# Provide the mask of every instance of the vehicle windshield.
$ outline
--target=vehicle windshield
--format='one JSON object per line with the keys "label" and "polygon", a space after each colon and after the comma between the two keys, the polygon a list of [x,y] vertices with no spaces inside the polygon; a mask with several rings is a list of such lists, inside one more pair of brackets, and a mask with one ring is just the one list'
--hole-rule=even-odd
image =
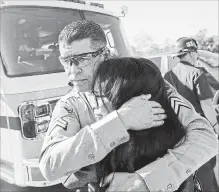
{"label": "vehicle windshield", "polygon": [[81,20],[83,15],[87,20],[93,20],[100,24],[104,30],[107,38],[108,43],[107,45],[113,54],[124,56],[128,56],[129,54],[120,30],[120,21],[115,17],[92,12],[80,12],[76,10],[60,8],[27,7],[12,7],[10,8],[5,8],[1,10],[1,28],[0,32],[1,41],[0,50],[4,68],[5,74],[10,77],[25,76],[45,74],[51,73],[64,72],[64,70],[58,59],[59,55],[58,36],[64,26],[74,21]]}

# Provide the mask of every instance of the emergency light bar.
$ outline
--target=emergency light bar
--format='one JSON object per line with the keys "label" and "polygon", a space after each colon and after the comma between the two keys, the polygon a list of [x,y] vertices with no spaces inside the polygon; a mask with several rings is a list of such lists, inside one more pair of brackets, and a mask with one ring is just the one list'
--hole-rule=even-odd
{"label": "emergency light bar", "polygon": [[91,2],[90,5],[92,6],[96,6],[102,8],[104,8],[104,5],[103,4]]}
{"label": "emergency light bar", "polygon": [[104,4],[102,4],[94,2],[87,2],[83,0],[59,0],[62,1],[71,2],[75,3],[86,4],[93,6],[99,7],[100,8],[104,8]]}
{"label": "emergency light bar", "polygon": [[78,3],[85,4],[85,1],[81,0],[60,0],[63,1],[71,2]]}

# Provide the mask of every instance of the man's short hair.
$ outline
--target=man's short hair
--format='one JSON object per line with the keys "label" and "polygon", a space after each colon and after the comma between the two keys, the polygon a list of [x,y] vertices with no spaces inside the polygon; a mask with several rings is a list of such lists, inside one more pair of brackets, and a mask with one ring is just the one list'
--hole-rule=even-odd
{"label": "man's short hair", "polygon": [[95,50],[99,49],[105,46],[106,46],[107,43],[105,34],[101,26],[93,21],[85,20],[83,20],[79,21],[73,22],[64,27],[59,36],[59,44],[62,43],[69,45],[74,41],[82,40],[85,39],[89,38],[91,41],[91,48]]}

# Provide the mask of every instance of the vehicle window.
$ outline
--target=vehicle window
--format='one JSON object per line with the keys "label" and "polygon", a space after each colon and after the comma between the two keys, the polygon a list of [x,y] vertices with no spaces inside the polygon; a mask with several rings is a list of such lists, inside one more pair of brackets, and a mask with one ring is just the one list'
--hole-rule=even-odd
{"label": "vehicle window", "polygon": [[0,48],[5,70],[7,76],[20,76],[40,74],[59,72],[65,71],[64,70],[58,59],[59,53],[58,42],[58,36],[64,26],[74,21],[81,20],[81,18],[78,10],[67,9],[49,8],[43,8],[29,7],[27,8],[18,7],[14,8],[8,8],[1,10],[1,44]]}
{"label": "vehicle window", "polygon": [[85,18],[88,20],[92,20],[101,25],[106,35],[107,41],[107,46],[110,50],[113,55],[122,56],[130,56],[130,53],[127,46],[124,41],[121,30],[121,25],[120,20],[115,17],[98,13],[86,11],[84,11]]}

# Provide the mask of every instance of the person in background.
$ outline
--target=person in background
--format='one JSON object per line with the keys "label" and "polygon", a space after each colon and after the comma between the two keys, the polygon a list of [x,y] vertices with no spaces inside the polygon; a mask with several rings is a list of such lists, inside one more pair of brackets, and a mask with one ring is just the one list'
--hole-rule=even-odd
{"label": "person in background", "polygon": [[176,56],[181,60],[178,64],[165,74],[164,78],[176,88],[179,93],[192,103],[198,113],[202,116],[208,119],[217,134],[218,134],[218,130],[219,126],[216,117],[216,112],[214,109],[212,101],[213,95],[211,89],[204,72],[199,68],[195,67],[198,59],[198,47],[197,43],[194,39],[186,37],[181,37],[183,38],[178,39],[176,44],[177,52],[174,56]]}
{"label": "person in background", "polygon": [[[107,42],[103,29],[96,23],[92,21],[82,20],[67,25],[62,31],[59,36],[60,63],[64,66],[70,82],[73,86],[72,91],[59,100],[54,109],[49,127],[44,140],[39,161],[39,167],[44,177],[48,180],[52,180],[61,179],[63,184],[69,188],[79,188],[87,184],[87,180],[91,180],[95,181],[95,168],[94,164],[100,161],[116,147],[130,140],[128,130],[156,129],[156,127],[162,125],[166,116],[159,103],[149,100],[151,95],[143,95],[133,98],[124,104],[117,110],[115,110],[103,117],[99,109],[96,96],[92,94],[91,87],[95,70],[101,62],[110,58],[110,53],[106,46]],[[210,124],[196,112],[189,102],[179,95],[173,87],[166,82],[169,87],[167,92],[171,100],[171,105],[178,116],[180,121],[187,131],[187,139],[182,145],[168,151],[166,155],[133,173],[116,173],[107,177],[103,184],[110,180],[111,182],[108,191],[176,191],[182,183],[201,166],[218,153],[217,140]],[[80,182],[77,186],[74,184]]]}
{"label": "person in background", "polygon": [[[195,109],[199,114],[207,119],[211,124],[217,136],[219,132],[219,125],[217,121],[217,115],[213,105],[213,95],[209,84],[205,75],[204,71],[199,68],[195,67],[198,59],[198,46],[197,42],[193,39],[188,37],[183,37],[177,40],[176,45],[177,53],[173,55],[176,56],[181,60],[178,64],[165,74],[164,78],[175,87],[178,92],[189,101],[191,102]],[[213,169],[212,167],[214,167],[216,162],[214,157],[213,159],[202,167],[198,172],[198,176],[200,179],[204,189],[204,191],[219,191],[218,184],[219,181],[215,181]]]}

